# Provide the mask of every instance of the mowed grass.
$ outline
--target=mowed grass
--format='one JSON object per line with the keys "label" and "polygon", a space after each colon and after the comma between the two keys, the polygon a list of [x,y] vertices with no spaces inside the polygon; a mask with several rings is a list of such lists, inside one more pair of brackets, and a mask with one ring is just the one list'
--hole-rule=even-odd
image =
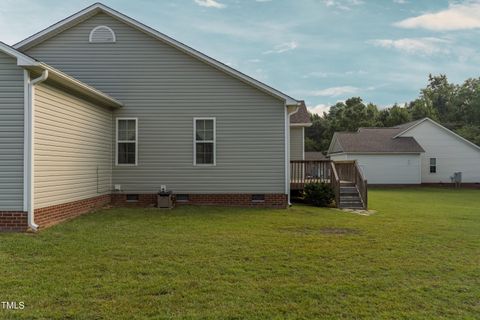
{"label": "mowed grass", "polygon": [[480,317],[480,190],[411,189],[370,190],[370,207],[378,212],[369,216],[297,205],[287,210],[238,209],[210,207],[183,207],[168,211],[152,209],[111,209],[89,214],[35,234],[0,234],[0,301],[24,301],[26,309],[16,311],[0,310],[0,318],[15,319],[199,319],[367,319],[472,319]]}

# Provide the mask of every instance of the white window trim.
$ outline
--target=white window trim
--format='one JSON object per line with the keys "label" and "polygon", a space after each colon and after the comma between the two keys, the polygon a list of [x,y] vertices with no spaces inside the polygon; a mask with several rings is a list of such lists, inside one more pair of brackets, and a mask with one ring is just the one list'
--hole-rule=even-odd
{"label": "white window trim", "polygon": [[[193,120],[193,165],[199,167],[209,167],[216,166],[216,118],[214,117],[194,117]],[[212,141],[205,141],[203,142],[210,143],[213,141],[213,164],[197,164],[196,161],[196,146],[197,142],[196,135],[196,121],[199,120],[213,120],[213,139]],[[198,143],[201,143],[202,141],[198,141]]]}
{"label": "white window trim", "polygon": [[[89,35],[89,43],[115,43],[116,41],[116,35],[114,31],[109,27],[104,25],[100,25],[92,29]],[[92,41],[92,37],[95,31],[100,28],[105,28],[109,30],[112,33],[113,39],[112,41]]]}
{"label": "white window trim", "polygon": [[[428,165],[428,170],[429,174],[432,174],[433,175],[438,173],[438,158],[434,157],[429,157]],[[431,164],[431,159],[435,159],[435,165],[433,166]],[[431,167],[436,167],[435,168],[435,172],[431,172]]]}
{"label": "white window trim", "polygon": [[[116,118],[116,136],[115,141],[116,139],[115,148],[115,165],[118,166],[130,166],[130,167],[139,165],[138,164],[138,118],[130,117],[118,117],[120,118]],[[118,147],[119,143],[131,143],[134,141],[128,140],[118,140],[119,122],[122,120],[135,120],[136,125],[135,144],[135,164],[119,164],[118,161]]]}

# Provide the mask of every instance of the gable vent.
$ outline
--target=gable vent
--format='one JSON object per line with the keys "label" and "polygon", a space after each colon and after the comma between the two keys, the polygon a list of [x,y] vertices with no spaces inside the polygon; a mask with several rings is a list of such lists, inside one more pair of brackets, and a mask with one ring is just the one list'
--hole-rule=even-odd
{"label": "gable vent", "polygon": [[116,39],[114,31],[110,28],[106,26],[97,26],[90,32],[89,41],[89,42],[94,43],[109,43],[116,42]]}

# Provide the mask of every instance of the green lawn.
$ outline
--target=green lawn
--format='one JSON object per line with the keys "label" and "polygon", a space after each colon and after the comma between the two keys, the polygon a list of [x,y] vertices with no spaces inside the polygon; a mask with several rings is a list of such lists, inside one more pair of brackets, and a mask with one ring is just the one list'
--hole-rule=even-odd
{"label": "green lawn", "polygon": [[341,318],[428,319],[480,318],[480,191],[475,190],[421,189],[371,190],[370,207],[378,212],[374,215],[365,216],[328,209],[295,206],[288,210],[234,209],[203,207],[184,207],[169,211],[150,209],[113,209],[90,214],[35,234],[0,234],[0,301],[24,301],[26,309],[17,311],[0,310],[0,318],[15,319],[138,319],[151,318],[220,319]]}

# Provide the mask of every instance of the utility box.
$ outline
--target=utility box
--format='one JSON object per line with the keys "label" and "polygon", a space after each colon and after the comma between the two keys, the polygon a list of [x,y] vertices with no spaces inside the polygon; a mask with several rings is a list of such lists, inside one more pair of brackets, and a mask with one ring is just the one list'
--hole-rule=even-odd
{"label": "utility box", "polygon": [[170,191],[160,191],[157,196],[157,207],[160,208],[164,208],[169,209],[173,208],[173,199],[172,192]]}
{"label": "utility box", "polygon": [[453,179],[452,179],[455,184],[456,187],[460,187],[462,180],[462,172],[455,172],[453,176]]}

